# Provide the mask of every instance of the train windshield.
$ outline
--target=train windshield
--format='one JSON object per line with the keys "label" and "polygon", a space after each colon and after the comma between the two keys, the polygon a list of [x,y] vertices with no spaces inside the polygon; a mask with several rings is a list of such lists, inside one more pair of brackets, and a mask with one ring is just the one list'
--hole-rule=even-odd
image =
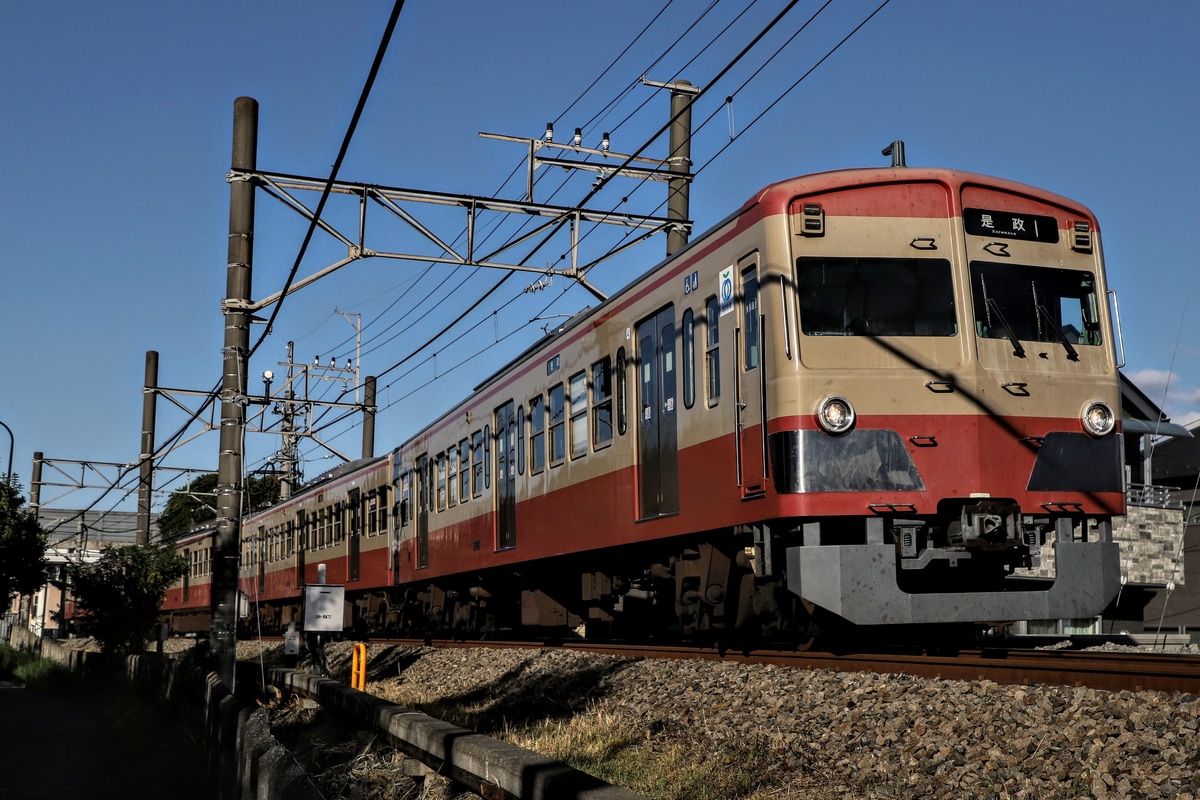
{"label": "train windshield", "polygon": [[982,262],[971,263],[971,278],[976,332],[982,338],[1009,339],[1062,344],[1071,354],[1075,345],[1098,346],[1102,344],[1101,328],[1094,273],[1057,268]]}
{"label": "train windshield", "polygon": [[951,267],[949,261],[942,259],[836,258],[806,257],[797,260],[797,282],[802,333],[815,336],[956,336],[957,328]]}

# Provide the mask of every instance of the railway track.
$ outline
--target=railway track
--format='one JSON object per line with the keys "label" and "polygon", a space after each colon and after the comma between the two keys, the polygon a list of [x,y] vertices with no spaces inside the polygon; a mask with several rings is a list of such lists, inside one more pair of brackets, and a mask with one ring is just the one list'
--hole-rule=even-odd
{"label": "railway track", "polygon": [[960,680],[985,680],[1008,685],[1067,685],[1114,691],[1140,691],[1149,690],[1200,695],[1200,656],[1169,653],[1042,650],[1007,648],[963,650],[954,655],[929,655],[900,652],[856,653],[843,654],[762,649],[745,651],[722,650],[699,646],[580,642],[552,642],[415,639],[372,639],[376,643],[410,646],[512,648],[536,649],[550,647],[630,658],[667,658],[696,659],[751,664],[768,664],[797,669],[824,669],[842,672],[869,672],[911,675],[924,678]]}

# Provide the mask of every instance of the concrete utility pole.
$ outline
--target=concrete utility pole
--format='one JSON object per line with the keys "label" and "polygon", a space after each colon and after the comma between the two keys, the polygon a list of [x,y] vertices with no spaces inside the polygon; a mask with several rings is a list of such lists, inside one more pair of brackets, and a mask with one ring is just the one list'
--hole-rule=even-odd
{"label": "concrete utility pole", "polygon": [[[689,191],[691,176],[690,142],[691,128],[691,106],[693,98],[700,90],[688,81],[681,80],[667,85],[671,92],[671,122],[669,140],[669,156],[667,160],[670,172],[680,176],[671,178],[668,183],[668,219],[684,224],[689,218]],[[680,224],[668,229],[666,254],[670,256],[682,249],[688,242],[688,231],[686,225]]]}
{"label": "concrete utility pole", "polygon": [[[228,688],[234,690],[234,672],[236,656],[236,621],[240,548],[243,460],[243,440],[247,399],[247,364],[251,315],[248,308],[251,297],[255,187],[253,179],[231,179],[226,298],[223,304],[225,323],[222,382],[220,391],[221,419],[217,495],[217,511],[213,558],[212,614],[210,644],[215,669]],[[253,98],[238,97],[234,105],[232,171],[244,174],[256,171],[258,104]]]}
{"label": "concrete utility pole", "polygon": [[136,541],[139,546],[149,543],[149,537],[153,481],[153,468],[159,353],[155,351],[146,351],[145,382],[143,392],[143,411],[141,441],[139,460],[139,484]]}
{"label": "concrete utility pole", "polygon": [[363,412],[362,458],[371,458],[374,454],[375,420],[377,411],[376,406],[376,376],[368,376],[365,381]]}

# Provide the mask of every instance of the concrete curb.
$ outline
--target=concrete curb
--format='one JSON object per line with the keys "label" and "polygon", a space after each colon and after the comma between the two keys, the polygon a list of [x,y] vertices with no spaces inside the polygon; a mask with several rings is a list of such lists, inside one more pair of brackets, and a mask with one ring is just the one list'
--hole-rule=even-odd
{"label": "concrete curb", "polygon": [[553,759],[399,706],[329,679],[287,669],[273,668],[268,671],[268,680],[282,691],[296,693],[316,699],[325,707],[336,711],[363,728],[379,731],[399,749],[488,798],[511,798],[515,800],[644,800],[639,795],[607,783]]}

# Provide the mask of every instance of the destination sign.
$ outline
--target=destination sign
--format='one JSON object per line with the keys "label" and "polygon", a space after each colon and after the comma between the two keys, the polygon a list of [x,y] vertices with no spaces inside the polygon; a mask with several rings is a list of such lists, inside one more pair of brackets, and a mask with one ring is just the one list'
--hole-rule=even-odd
{"label": "destination sign", "polygon": [[1057,243],[1059,239],[1059,230],[1057,220],[1050,216],[968,208],[963,211],[964,224],[968,234],[981,236],[1000,237],[1047,243]]}

